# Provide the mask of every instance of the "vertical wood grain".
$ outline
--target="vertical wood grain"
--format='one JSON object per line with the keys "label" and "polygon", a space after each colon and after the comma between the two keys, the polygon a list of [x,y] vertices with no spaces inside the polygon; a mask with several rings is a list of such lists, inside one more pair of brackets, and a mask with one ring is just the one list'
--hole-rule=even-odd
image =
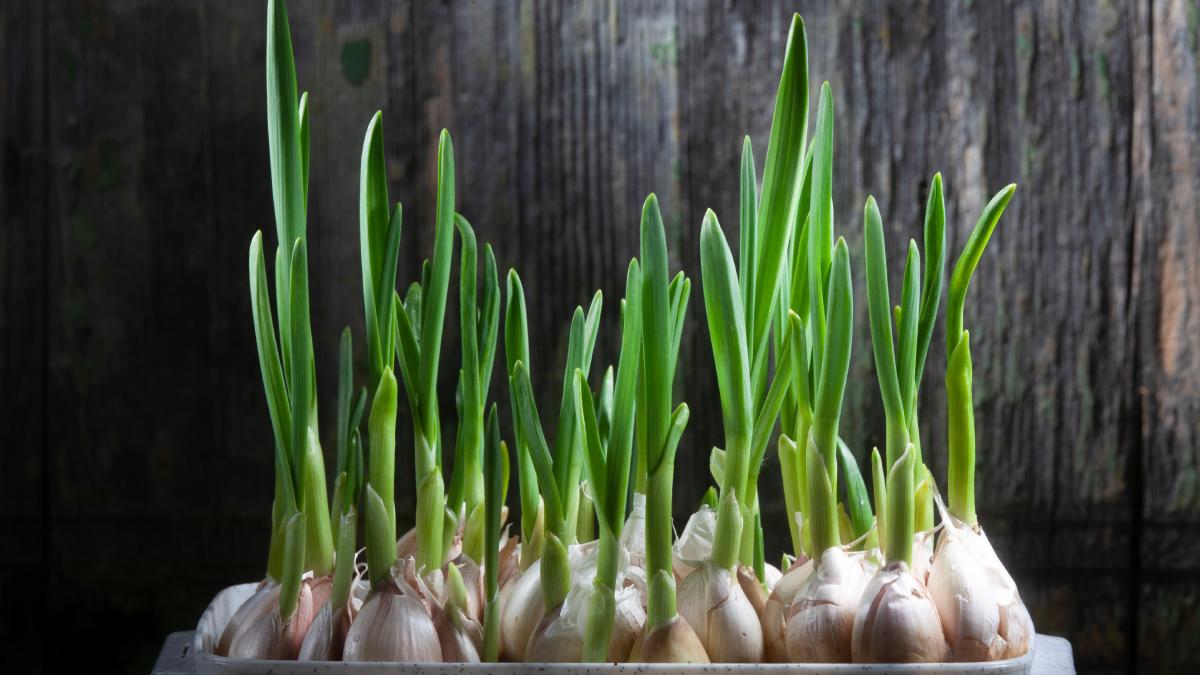
{"label": "vertical wood grain", "polygon": [[[544,407],[557,406],[569,313],[601,288],[606,308],[592,374],[616,359],[617,309],[645,195],[656,192],[664,210],[672,265],[694,281],[676,395],[694,410],[677,465],[676,512],[679,527],[707,484],[707,452],[723,438],[699,278],[699,223],[705,208],[713,207],[736,248],[738,162],[743,134],[751,135],[760,174],[791,11],[801,11],[808,27],[812,105],[824,79],[835,93],[835,229],[850,245],[857,301],[854,352],[842,434],[860,459],[884,438],[870,350],[862,265],[862,206],[868,194],[878,198],[886,229],[893,288],[898,288],[904,242],[919,237],[926,191],[935,170],[944,176],[951,264],[987,198],[1010,181],[1020,186],[976,274],[965,314],[975,356],[980,515],[1043,630],[1071,637],[1080,669],[1189,671],[1200,654],[1188,640],[1200,611],[1200,438],[1195,420],[1200,411],[1200,229],[1200,144],[1200,8],[1194,0],[800,3],[704,1],[295,0],[289,4],[300,88],[311,92],[312,156],[309,221],[316,358],[324,427],[330,430],[337,336],[349,324],[363,350],[357,200],[361,140],[371,114],[382,109],[391,199],[404,205],[400,283],[407,286],[431,252],[438,131],[449,128],[457,149],[458,209],[494,247],[501,274],[516,266],[527,292],[535,389]],[[3,570],[71,571],[75,585],[49,584],[49,606],[91,626],[134,626],[126,667],[144,669],[164,631],[187,627],[217,587],[262,575],[270,494],[270,434],[255,356],[245,274],[248,241],[259,228],[274,245],[263,92],[264,10],[260,3],[112,2],[0,5],[4,157],[0,202],[0,325],[6,469],[0,473]],[[937,326],[920,399],[927,460],[944,482],[944,327]],[[771,560],[786,544],[773,449],[760,487]],[[443,410],[451,412],[459,354],[455,270],[439,382]],[[402,401],[396,493],[411,494],[411,427]],[[504,406],[502,358],[491,390]],[[400,500],[400,520],[411,520],[411,502]]]}

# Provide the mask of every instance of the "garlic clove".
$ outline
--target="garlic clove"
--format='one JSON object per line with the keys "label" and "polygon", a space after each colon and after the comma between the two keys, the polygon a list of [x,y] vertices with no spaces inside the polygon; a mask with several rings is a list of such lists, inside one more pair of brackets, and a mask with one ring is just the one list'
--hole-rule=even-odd
{"label": "garlic clove", "polygon": [[796,594],[812,572],[813,564],[811,560],[807,560],[800,564],[793,564],[774,586],[764,606],[762,617],[766,661],[774,663],[788,663],[786,612]]}
{"label": "garlic clove", "polygon": [[614,616],[614,625],[610,641],[608,658],[610,662],[617,662],[626,660],[634,644],[640,637],[644,629],[647,616],[640,593],[635,587],[626,586],[616,592],[616,610]]}
{"label": "garlic clove", "polygon": [[317,613],[305,636],[297,657],[298,661],[325,661],[338,660],[334,654],[340,655],[340,651],[335,652],[333,646],[333,640],[334,627],[332,607],[330,602],[326,602]]}
{"label": "garlic clove", "polygon": [[846,663],[850,661],[852,631],[859,598],[865,581],[864,562],[866,557],[861,554],[849,556],[839,547],[833,547],[822,553],[814,571],[796,593],[786,613],[788,657],[793,661]]}
{"label": "garlic clove", "polygon": [[928,589],[937,609],[945,637],[949,646],[951,660],[969,662],[991,661],[999,658],[1006,646],[1000,634],[1000,609],[993,584],[957,537],[943,537],[930,573]]}
{"label": "garlic clove", "polygon": [[524,661],[531,663],[577,663],[582,660],[583,638],[572,617],[564,614],[565,603],[554,613],[543,617],[531,635],[524,654]]}
{"label": "garlic clove", "polygon": [[452,606],[444,609],[434,606],[434,620],[439,640],[443,661],[449,663],[480,663],[483,640],[483,627],[478,621],[463,612],[461,608]]}
{"label": "garlic clove", "polygon": [[707,653],[699,639],[686,620],[677,615],[670,621],[655,628],[648,628],[641,639],[635,641],[629,657],[630,663],[666,663],[677,664],[690,663],[705,664],[710,663]]}
{"label": "garlic clove", "polygon": [[764,610],[768,595],[768,590],[764,586],[756,577],[751,569],[739,565],[736,575],[738,582],[746,596],[755,610],[757,616],[761,617]]}
{"label": "garlic clove", "polygon": [[[706,561],[694,570],[681,584],[678,591],[678,608],[680,616],[691,626],[712,662],[735,663],[759,663],[763,657],[763,636],[759,616],[733,572]],[[751,577],[751,583],[757,586],[757,581]]]}
{"label": "garlic clove", "polygon": [[864,592],[854,621],[852,650],[855,663],[932,663],[944,660],[948,651],[940,620],[932,598],[924,585],[905,563],[897,561],[880,569],[872,578]]}
{"label": "garlic clove", "polygon": [[246,659],[270,659],[275,660],[288,658],[283,635],[284,631],[284,622],[280,616],[277,603],[270,611],[257,616],[240,632],[232,639],[228,653],[228,657]]}
{"label": "garlic clove", "polygon": [[431,617],[420,600],[403,591],[392,581],[370,595],[350,627],[346,640],[343,656],[345,661],[374,661],[441,662],[442,654],[439,638]]}
{"label": "garlic clove", "polygon": [[540,580],[540,559],[526,569],[517,573],[501,591],[500,624],[501,650],[506,659],[519,660],[524,658],[525,650],[531,636],[544,615],[544,605]]}
{"label": "garlic clove", "polygon": [[765,590],[768,595],[782,577],[783,573],[779,568],[769,563],[764,563],[764,576],[763,583]]}
{"label": "garlic clove", "polygon": [[222,632],[214,653],[220,656],[229,656],[233,641],[263,615],[278,607],[280,587],[277,583],[269,580],[264,580],[250,597],[240,605],[228,622]]}
{"label": "garlic clove", "polygon": [[959,521],[948,519],[939,541],[927,585],[940,617],[952,660],[974,662],[1014,658],[1027,652],[1034,630],[1029,614],[1020,598],[1014,581],[1000,562],[982,530],[969,527]]}

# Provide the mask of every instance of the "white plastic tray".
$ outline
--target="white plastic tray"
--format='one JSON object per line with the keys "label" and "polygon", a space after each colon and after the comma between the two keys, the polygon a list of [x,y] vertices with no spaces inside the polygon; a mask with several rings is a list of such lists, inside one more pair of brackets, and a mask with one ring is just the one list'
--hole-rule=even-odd
{"label": "white plastic tray", "polygon": [[241,603],[253,593],[257,584],[249,583],[230,587],[220,592],[202,615],[190,645],[183,647],[185,661],[168,668],[154,670],[156,674],[195,673],[202,675],[228,675],[233,673],[294,675],[318,673],[353,673],[360,675],[379,673],[405,673],[434,675],[537,672],[558,675],[594,675],[598,673],[679,673],[683,675],[707,673],[753,673],[760,675],[842,673],[869,673],[873,674],[926,672],[940,675],[1007,674],[1033,673],[1043,675],[1075,672],[1069,644],[1064,640],[1039,635],[1029,652],[1020,658],[997,662],[966,664],[955,663],[937,664],[720,664],[693,666],[670,664],[536,664],[514,663],[485,664],[437,663],[389,663],[299,662],[233,659],[213,655],[212,650],[226,623]]}

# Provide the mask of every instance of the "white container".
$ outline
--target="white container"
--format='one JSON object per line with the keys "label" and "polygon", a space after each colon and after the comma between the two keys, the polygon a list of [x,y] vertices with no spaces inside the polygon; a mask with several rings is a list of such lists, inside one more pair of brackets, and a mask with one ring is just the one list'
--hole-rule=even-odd
{"label": "white container", "polygon": [[[594,675],[604,673],[631,675],[642,673],[668,673],[684,675],[716,673],[742,673],[760,675],[799,675],[866,673],[881,675],[889,673],[934,673],[938,675],[1023,674],[1034,672],[1034,654],[1037,642],[1025,655],[1015,659],[987,663],[905,664],[727,664],[698,665],[658,664],[543,664],[509,663],[468,664],[456,663],[378,663],[302,662],[236,659],[214,655],[213,650],[227,622],[239,606],[253,594],[257,584],[249,583],[230,587],[220,592],[201,616],[192,645],[192,662],[197,675],[263,674],[288,675],[335,673],[353,673],[357,675],[407,673],[415,675],[469,675],[491,673],[517,674],[534,671],[554,675]],[[1068,645],[1066,670],[1054,668],[1045,672],[1074,673]]]}

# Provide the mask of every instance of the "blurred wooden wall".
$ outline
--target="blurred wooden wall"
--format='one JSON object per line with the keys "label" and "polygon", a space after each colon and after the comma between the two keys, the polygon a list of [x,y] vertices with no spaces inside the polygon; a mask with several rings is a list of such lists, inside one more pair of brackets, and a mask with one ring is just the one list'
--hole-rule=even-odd
{"label": "blurred wooden wall", "polygon": [[[1043,632],[1067,635],[1084,671],[1194,671],[1200,667],[1200,192],[1200,8],[1194,0],[1016,2],[969,0],[871,2],[463,2],[294,0],[290,9],[300,85],[311,92],[312,162],[309,224],[314,316],[323,416],[332,412],[336,340],[342,325],[353,326],[362,352],[356,199],[361,138],[371,113],[382,108],[391,194],[405,206],[401,277],[406,284],[431,248],[436,134],[444,126],[454,134],[461,211],[494,248],[502,269],[518,266],[528,292],[536,388],[547,401],[556,397],[569,312],[599,287],[606,293],[606,323],[597,363],[614,360],[616,307],[645,195],[654,190],[663,204],[673,261],[695,279],[677,393],[695,410],[678,463],[677,525],[706,485],[706,452],[723,437],[699,288],[698,235],[703,209],[714,208],[734,240],[741,135],[751,134],[761,168],[788,23],[794,9],[807,20],[813,85],[830,80],[836,105],[835,199],[838,231],[852,246],[859,319],[842,433],[860,457],[883,440],[881,411],[867,335],[860,212],[868,193],[880,201],[896,276],[904,238],[919,236],[925,190],[935,170],[946,177],[949,250],[956,255],[986,198],[1011,181],[1021,185],[975,278],[966,312],[975,356],[981,514]],[[262,576],[271,485],[270,435],[253,344],[246,278],[247,245],[256,228],[273,232],[264,113],[264,8],[260,2],[112,0],[46,3],[15,0],[0,4],[4,151],[0,230],[1,429],[0,576],[7,607],[0,627],[27,666],[61,655],[61,642],[110,654],[119,668],[147,669],[166,631],[188,628],[220,586]],[[939,325],[921,401],[928,456],[937,475],[944,476],[943,339]],[[772,557],[786,544],[774,461],[762,475]],[[458,356],[454,310],[449,312],[441,385],[448,411]],[[399,486],[411,484],[411,467],[401,461]]]}

